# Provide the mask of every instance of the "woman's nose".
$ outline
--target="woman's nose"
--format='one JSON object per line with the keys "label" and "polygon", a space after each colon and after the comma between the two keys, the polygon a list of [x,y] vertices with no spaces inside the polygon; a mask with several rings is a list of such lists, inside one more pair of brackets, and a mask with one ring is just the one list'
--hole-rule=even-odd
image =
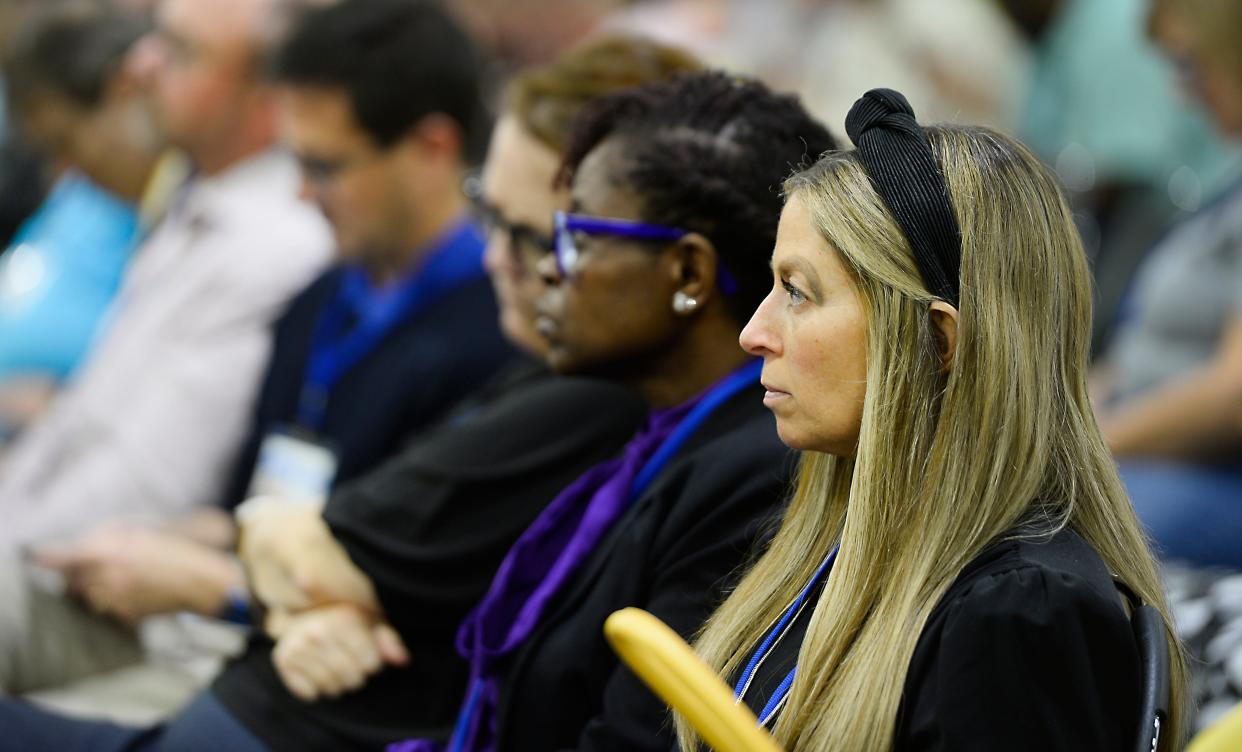
{"label": "woman's nose", "polygon": [[780,341],[775,329],[772,325],[770,308],[773,295],[769,294],[761,303],[740,334],[739,343],[746,352],[757,357],[763,357],[780,354]]}

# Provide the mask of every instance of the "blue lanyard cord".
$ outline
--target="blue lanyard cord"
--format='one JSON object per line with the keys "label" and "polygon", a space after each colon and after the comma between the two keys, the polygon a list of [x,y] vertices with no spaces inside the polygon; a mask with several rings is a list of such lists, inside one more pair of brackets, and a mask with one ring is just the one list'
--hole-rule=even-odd
{"label": "blue lanyard cord", "polygon": [[683,419],[642,468],[631,485],[630,501],[637,499],[687,441],[718,407],[745,389],[757,383],[761,373],[763,364],[761,360],[755,360],[737,370],[715,386]]}
{"label": "blue lanyard cord", "polygon": [[[335,297],[323,310],[315,326],[297,411],[298,424],[314,432],[322,427],[331,391],[344,375],[375,350],[400,325],[412,319],[459,286],[482,276],[481,256],[483,245],[477,229],[472,223],[462,222],[445,235],[423,263],[387,290],[374,290],[360,266],[345,269]],[[357,322],[350,328],[350,318]]]}
{"label": "blue lanyard cord", "polygon": [[764,706],[758,717],[759,725],[764,726],[769,722],[788,694],[796,675],[797,669],[796,664],[789,672],[775,690],[772,695]]}
{"label": "blue lanyard cord", "polygon": [[[838,545],[830,552],[792,603],[787,608],[754,653],[735,686],[734,694],[736,700],[740,701],[758,668],[760,662],[783,632],[799,610],[816,584],[830,568],[839,550]],[[771,696],[760,713],[761,725],[766,722],[770,715],[778,706],[790,689],[796,672],[796,664]]]}
{"label": "blue lanyard cord", "polygon": [[482,693],[484,682],[480,679],[475,679],[472,685],[465,705],[457,718],[453,732],[450,738],[449,752],[462,752],[470,720]]}

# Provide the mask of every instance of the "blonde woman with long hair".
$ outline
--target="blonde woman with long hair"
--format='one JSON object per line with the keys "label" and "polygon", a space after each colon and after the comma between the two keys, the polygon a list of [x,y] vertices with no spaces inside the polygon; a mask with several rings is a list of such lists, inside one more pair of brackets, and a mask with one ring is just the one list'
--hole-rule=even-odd
{"label": "blonde woman with long hair", "polygon": [[[799,478],[784,522],[768,549],[704,628],[695,647],[788,750],[1132,750],[1140,732],[1141,651],[1130,622],[1131,605],[1142,601],[1166,613],[1153,560],[1094,420],[1085,385],[1091,310],[1089,270],[1069,210],[1051,174],[1021,145],[988,129],[919,126],[901,94],[877,89],[858,101],[846,123],[857,150],[832,153],[790,181],[773,257],[774,287],[740,337],[744,348],[765,360],[762,380],[783,441],[803,452]],[[1171,706],[1160,732],[1160,750],[1177,748],[1184,720],[1185,670],[1177,640],[1165,629],[1171,659]],[[676,719],[683,750],[702,746],[690,726]]]}

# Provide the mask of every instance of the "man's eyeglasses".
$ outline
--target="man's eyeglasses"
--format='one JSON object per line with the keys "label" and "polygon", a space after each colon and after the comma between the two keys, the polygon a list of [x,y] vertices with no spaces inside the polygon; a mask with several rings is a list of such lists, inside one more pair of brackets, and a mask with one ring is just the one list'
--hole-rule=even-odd
{"label": "man's eyeglasses", "polygon": [[[588,236],[599,235],[624,238],[645,242],[672,242],[685,237],[689,232],[681,229],[629,220],[615,219],[558,211],[554,216],[555,248],[558,270],[563,277],[571,276],[580,264],[581,253],[577,236]],[[717,284],[726,296],[737,292],[738,285],[736,280],[723,265],[718,264]]]}
{"label": "man's eyeglasses", "polygon": [[384,154],[381,149],[373,152],[332,159],[299,154],[296,158],[305,180],[320,188],[329,186],[336,182],[345,172],[364,165]]}
{"label": "man's eyeglasses", "polygon": [[541,259],[554,250],[554,241],[552,237],[528,226],[511,222],[483,197],[479,177],[473,173],[463,183],[462,190],[471,203],[472,211],[483,226],[489,238],[496,233],[504,233],[510,251],[525,267],[532,269]]}

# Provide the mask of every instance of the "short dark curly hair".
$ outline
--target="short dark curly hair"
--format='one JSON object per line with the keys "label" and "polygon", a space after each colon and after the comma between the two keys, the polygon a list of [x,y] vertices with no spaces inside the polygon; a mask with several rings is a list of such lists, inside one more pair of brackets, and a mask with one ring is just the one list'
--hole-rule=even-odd
{"label": "short dark curly hair", "polygon": [[729,298],[730,310],[741,323],[747,321],[770,288],[769,260],[783,203],[782,184],[788,176],[837,146],[827,129],[807,112],[795,96],[777,94],[756,80],[710,71],[680,75],[608,96],[591,106],[578,122],[566,151],[559,179],[567,185],[587,155],[606,141],[620,144],[624,164],[619,179],[639,197],[644,221],[677,227],[703,235],[712,242],[723,263],[738,281],[738,292]]}

